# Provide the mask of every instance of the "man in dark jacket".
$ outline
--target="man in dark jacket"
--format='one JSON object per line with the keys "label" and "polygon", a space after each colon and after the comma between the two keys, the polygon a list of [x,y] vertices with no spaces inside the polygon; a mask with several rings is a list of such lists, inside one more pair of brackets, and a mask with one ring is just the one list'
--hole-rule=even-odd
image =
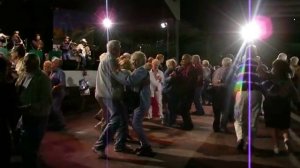
{"label": "man in dark jacket", "polygon": [[197,84],[197,72],[191,62],[192,56],[188,54],[183,54],[181,62],[181,66],[177,68],[176,67],[175,73],[171,74],[173,78],[174,82],[174,86],[176,98],[178,98],[178,102],[176,110],[178,112],[176,113],[181,115],[183,120],[183,125],[180,127],[185,130],[191,130],[193,129],[193,125],[190,114],[190,108],[192,104],[194,98],[194,94]]}
{"label": "man in dark jacket", "polygon": [[21,151],[23,159],[23,168],[37,168],[37,157],[39,148],[46,129],[47,122],[50,109],[52,101],[51,90],[51,86],[50,79],[40,70],[39,65],[39,61],[38,57],[34,54],[29,54],[24,57],[25,73],[19,76],[16,85],[18,87],[20,106],[22,110],[21,143]]}

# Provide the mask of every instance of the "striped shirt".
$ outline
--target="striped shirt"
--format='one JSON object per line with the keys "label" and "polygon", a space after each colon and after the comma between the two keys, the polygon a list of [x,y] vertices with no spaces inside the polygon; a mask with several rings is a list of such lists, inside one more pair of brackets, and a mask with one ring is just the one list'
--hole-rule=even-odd
{"label": "striped shirt", "polygon": [[[236,79],[237,79],[235,90],[238,91],[248,91],[249,89],[249,85],[250,83],[251,90],[261,90],[261,80],[258,73],[257,72],[258,64],[256,61],[249,59],[248,59],[239,65],[238,66],[237,71],[237,75]],[[250,79],[249,77],[250,74]]]}

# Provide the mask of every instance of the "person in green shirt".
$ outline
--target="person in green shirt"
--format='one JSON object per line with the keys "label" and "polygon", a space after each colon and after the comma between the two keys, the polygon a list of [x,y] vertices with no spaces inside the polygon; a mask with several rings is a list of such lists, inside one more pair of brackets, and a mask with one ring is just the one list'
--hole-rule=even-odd
{"label": "person in green shirt", "polygon": [[60,50],[58,45],[53,45],[53,49],[48,53],[48,59],[45,60],[52,60],[53,57],[56,57],[61,59],[62,55],[62,51]]}
{"label": "person in green shirt", "polygon": [[3,47],[0,47],[0,56],[2,56],[6,58],[7,59],[8,59],[9,53],[7,49]]}
{"label": "person in green shirt", "polygon": [[7,41],[8,36],[7,36],[2,33],[0,33],[0,56],[2,56],[8,59],[9,53],[6,47]]}
{"label": "person in green shirt", "polygon": [[32,49],[28,52],[33,53],[38,56],[39,59],[41,63],[42,63],[44,59],[43,55],[43,51],[41,50]]}

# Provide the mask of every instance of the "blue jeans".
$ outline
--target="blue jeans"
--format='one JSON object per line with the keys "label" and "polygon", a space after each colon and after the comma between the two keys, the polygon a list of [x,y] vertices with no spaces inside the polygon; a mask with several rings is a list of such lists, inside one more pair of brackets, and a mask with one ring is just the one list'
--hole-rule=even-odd
{"label": "blue jeans", "polygon": [[143,106],[140,106],[134,110],[132,124],[133,129],[136,133],[138,136],[139,140],[141,144],[141,146],[150,146],[150,144],[147,137],[146,136],[143,127],[143,121],[145,114],[148,110],[150,108],[143,108]]}
{"label": "blue jeans", "polygon": [[70,60],[71,54],[69,50],[68,52],[64,52],[62,53],[62,57],[63,61]]}
{"label": "blue jeans", "polygon": [[106,147],[112,140],[112,139],[116,132],[118,132],[118,133],[115,145],[116,148],[121,148],[125,147],[126,138],[128,125],[126,118],[127,115],[124,106],[123,102],[120,100],[115,100],[108,98],[103,98],[103,102],[107,108],[107,110],[110,114],[110,118],[108,123],[105,128],[96,142],[94,146],[97,150],[101,150],[104,151]]}
{"label": "blue jeans", "polygon": [[87,58],[82,56],[81,57],[81,66],[84,70],[86,68],[87,62]]}
{"label": "blue jeans", "polygon": [[171,93],[167,93],[167,99],[168,109],[166,119],[167,120],[166,123],[168,126],[171,126],[176,123],[177,114],[176,109],[178,109],[179,102],[179,98],[177,98],[177,96]]}
{"label": "blue jeans", "polygon": [[51,128],[64,128],[65,126],[65,122],[63,113],[61,109],[62,103],[65,96],[65,92],[63,91],[56,94],[53,94],[53,97],[51,109],[49,119],[48,127]]}
{"label": "blue jeans", "polygon": [[194,100],[193,101],[195,105],[196,110],[196,114],[202,115],[203,113],[204,115],[204,110],[201,103],[202,88],[201,86],[197,86],[195,90],[194,96]]}

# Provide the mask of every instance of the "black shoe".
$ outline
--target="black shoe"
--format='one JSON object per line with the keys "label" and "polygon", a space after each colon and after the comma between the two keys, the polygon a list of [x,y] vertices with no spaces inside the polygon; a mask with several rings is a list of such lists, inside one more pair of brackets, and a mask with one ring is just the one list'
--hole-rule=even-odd
{"label": "black shoe", "polygon": [[194,126],[192,125],[182,125],[179,127],[183,130],[187,130],[188,131],[193,130]]}
{"label": "black shoe", "polygon": [[135,149],[135,152],[136,154],[141,151],[142,147],[139,147]]}
{"label": "black shoe", "polygon": [[104,150],[99,150],[94,147],[92,149],[94,153],[96,153],[98,156],[98,158],[105,159],[109,158],[106,156],[108,155],[106,155]]}
{"label": "black shoe", "polygon": [[48,126],[47,130],[52,131],[66,131],[66,129],[65,125],[60,125],[58,126]]}
{"label": "black shoe", "polygon": [[152,146],[145,146],[143,147],[138,148],[134,151],[136,151],[136,155],[140,156],[153,157],[157,154],[154,152],[153,151],[151,147]]}
{"label": "black shoe", "polygon": [[101,121],[102,119],[102,118],[101,114],[97,113],[94,117],[96,120]]}
{"label": "black shoe", "polygon": [[229,133],[228,129],[225,127],[224,128],[220,128],[219,131],[223,133]]}
{"label": "black shoe", "polygon": [[221,132],[220,129],[214,129],[214,132],[217,133]]}
{"label": "black shoe", "polygon": [[123,146],[125,147],[115,147],[114,150],[116,152],[128,153],[132,154],[136,152],[132,149],[132,148],[128,146]]}
{"label": "black shoe", "polygon": [[195,114],[195,115],[200,116],[202,116],[206,114],[203,112],[198,112],[196,113]]}
{"label": "black shoe", "polygon": [[193,130],[194,127],[193,126],[189,126],[187,127],[182,127],[183,130],[189,131]]}
{"label": "black shoe", "polygon": [[243,150],[245,143],[243,139],[242,139],[238,141],[237,147],[236,147],[238,151],[243,151]]}
{"label": "black shoe", "polygon": [[202,112],[194,111],[190,113],[192,114],[190,115],[196,115],[200,116],[204,115],[204,114],[203,110]]}
{"label": "black shoe", "polygon": [[126,140],[127,142],[131,142],[134,141],[134,138],[129,135],[127,135]]}
{"label": "black shoe", "polygon": [[219,127],[215,127],[217,126],[213,127],[214,132],[216,133],[221,132]]}

